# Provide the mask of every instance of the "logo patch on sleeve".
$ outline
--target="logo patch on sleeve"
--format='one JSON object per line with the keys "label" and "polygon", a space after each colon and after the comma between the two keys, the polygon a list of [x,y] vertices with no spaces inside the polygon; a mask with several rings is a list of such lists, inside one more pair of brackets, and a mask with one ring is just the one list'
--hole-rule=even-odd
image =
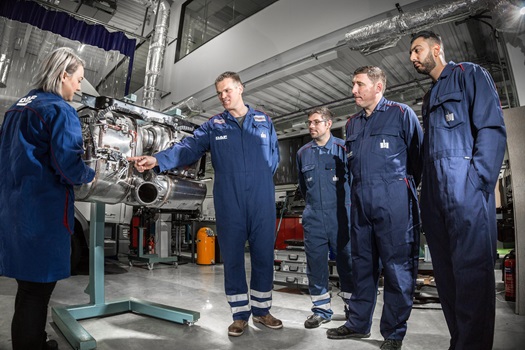
{"label": "logo patch on sleeve", "polygon": [[31,96],[25,97],[21,99],[20,99],[18,103],[17,102],[17,106],[25,106],[32,102],[33,100],[37,98],[37,96],[35,95]]}
{"label": "logo patch on sleeve", "polygon": [[261,115],[255,115],[254,117],[254,121],[259,122],[265,122],[266,120],[265,116]]}
{"label": "logo patch on sleeve", "polygon": [[225,124],[225,120],[221,118],[217,118],[219,119],[214,119],[214,124]]}

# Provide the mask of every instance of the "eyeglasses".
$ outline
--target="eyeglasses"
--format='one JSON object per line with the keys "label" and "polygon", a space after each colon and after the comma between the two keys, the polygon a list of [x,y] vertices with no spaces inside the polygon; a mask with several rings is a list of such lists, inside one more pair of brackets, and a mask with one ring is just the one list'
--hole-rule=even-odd
{"label": "eyeglasses", "polygon": [[327,122],[327,120],[323,120],[325,119],[321,120],[311,120],[305,121],[305,124],[308,128],[311,124],[315,124],[313,125],[316,126],[323,122]]}

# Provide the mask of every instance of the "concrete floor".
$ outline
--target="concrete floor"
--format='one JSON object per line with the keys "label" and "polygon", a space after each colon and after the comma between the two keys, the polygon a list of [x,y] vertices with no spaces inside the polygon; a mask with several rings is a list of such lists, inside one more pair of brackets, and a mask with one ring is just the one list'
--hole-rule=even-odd
{"label": "concrete floor", "polygon": [[[223,290],[223,265],[203,266],[189,263],[177,266],[156,264],[152,271],[143,266],[128,267],[127,258],[123,257],[119,262],[107,262],[105,266],[105,300],[110,301],[132,297],[200,312],[200,318],[193,326],[183,325],[130,313],[80,321],[81,325],[97,340],[97,349],[155,350],[168,349],[208,350],[223,349],[261,350],[266,349],[325,349],[329,347],[348,348],[359,350],[378,349],[383,339],[379,332],[379,319],[382,307],[382,295],[378,297],[371,338],[363,340],[328,340],[325,334],[327,328],[338,327],[344,323],[343,305],[339,297],[334,297],[332,305],[336,313],[332,321],[316,329],[306,330],[302,324],[310,312],[310,296],[295,288],[278,285],[274,287],[272,313],[283,321],[284,329],[272,330],[251,321],[244,335],[238,338],[228,337],[227,328],[231,321],[231,315]],[[439,304],[415,306],[412,312],[403,346],[403,350],[421,350],[448,349],[449,336]],[[525,316],[518,316],[513,313],[514,303],[504,302],[500,272],[496,271],[498,283],[496,331],[494,350],[522,350],[525,343]],[[50,306],[69,306],[89,303],[89,296],[84,293],[89,277],[85,275],[78,275],[59,282],[52,297]],[[0,350],[11,350],[10,326],[16,289],[16,281],[0,276]],[[57,340],[60,350],[72,348],[53,322],[49,314],[47,331],[51,338]],[[333,295],[339,291],[334,286]]]}

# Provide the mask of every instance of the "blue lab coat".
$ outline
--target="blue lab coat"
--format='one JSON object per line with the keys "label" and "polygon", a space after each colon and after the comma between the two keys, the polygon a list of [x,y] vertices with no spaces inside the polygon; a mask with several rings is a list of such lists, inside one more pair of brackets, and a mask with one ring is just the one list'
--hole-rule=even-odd
{"label": "blue lab coat", "polygon": [[381,333],[385,339],[403,340],[406,330],[406,323],[411,311],[419,258],[419,211],[416,189],[420,179],[422,163],[421,156],[422,130],[416,115],[408,106],[387,100],[383,97],[368,118],[363,111],[347,120],[346,135],[348,162],[352,177],[351,239],[354,283],[355,289],[349,303],[349,319],[346,324],[349,329],[365,334],[370,332],[375,305],[381,264],[384,272],[384,304],[380,327]]}
{"label": "blue lab coat", "polygon": [[497,235],[494,190],[505,152],[506,136],[502,111],[493,80],[486,70],[475,64],[450,62],[425,97],[423,107],[424,129],[424,170],[421,197],[421,208],[424,231],[428,242],[440,300],[451,336],[451,349],[459,350],[470,349],[492,349],[495,312],[495,285],[494,268]]}
{"label": "blue lab coat", "polygon": [[312,312],[326,319],[331,319],[333,313],[329,291],[329,277],[328,258],[330,250],[336,254],[336,261],[343,299],[349,299],[352,292],[351,255],[351,248],[349,235],[350,193],[347,170],[345,145],[342,139],[331,136],[325,146],[318,146],[313,140],[302,147],[297,153],[298,184],[306,204],[302,216],[302,223],[304,230],[304,242],[307,261],[307,272],[310,295],[313,303]]}
{"label": "blue lab coat", "polygon": [[[213,190],[218,240],[224,262],[226,295],[233,314],[233,319],[248,319],[251,313],[256,316],[262,316],[268,313],[271,306],[272,297],[276,210],[275,209],[275,192],[273,177],[279,162],[279,152],[276,132],[270,118],[262,112],[249,108],[241,127],[235,118],[227,111],[215,116],[195,130],[194,135],[166,150],[156,154],[160,172],[195,162],[207,151],[211,151],[211,159],[214,170],[214,186]],[[249,294],[247,288],[244,257],[244,250],[247,239],[249,243],[252,270]]]}
{"label": "blue lab coat", "polygon": [[90,182],[95,176],[94,170],[85,165],[81,157],[83,153],[83,142],[80,123],[76,110],[72,107],[60,96],[38,90],[34,90],[13,105],[6,113],[0,132],[0,207],[0,274],[21,280],[33,282],[53,282],[70,276],[71,235],[74,231],[74,195],[73,186]]}

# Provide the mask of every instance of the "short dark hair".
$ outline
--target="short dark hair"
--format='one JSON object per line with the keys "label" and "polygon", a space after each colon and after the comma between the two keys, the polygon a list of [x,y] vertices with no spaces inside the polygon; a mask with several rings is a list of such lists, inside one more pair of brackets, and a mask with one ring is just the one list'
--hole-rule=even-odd
{"label": "short dark hair", "polygon": [[243,85],[243,84],[238,73],[230,71],[226,71],[218,76],[215,81],[215,85],[216,84],[224,80],[225,79],[230,78],[235,81],[241,85]]}
{"label": "short dark hair", "polygon": [[366,74],[369,79],[374,83],[381,82],[383,86],[383,92],[385,91],[386,87],[387,79],[385,74],[379,67],[373,66],[363,66],[356,69],[353,74],[354,76],[360,74]]}
{"label": "short dark hair", "polygon": [[326,107],[317,107],[309,111],[308,116],[309,117],[312,115],[317,113],[318,114],[322,115],[323,119],[328,120],[332,120],[335,116],[333,112]]}
{"label": "short dark hair", "polygon": [[443,43],[440,35],[432,31],[426,30],[422,31],[421,31],[414,34],[413,35],[410,43],[412,44],[416,39],[422,37],[427,40],[430,40],[432,43],[437,44],[443,47]]}

